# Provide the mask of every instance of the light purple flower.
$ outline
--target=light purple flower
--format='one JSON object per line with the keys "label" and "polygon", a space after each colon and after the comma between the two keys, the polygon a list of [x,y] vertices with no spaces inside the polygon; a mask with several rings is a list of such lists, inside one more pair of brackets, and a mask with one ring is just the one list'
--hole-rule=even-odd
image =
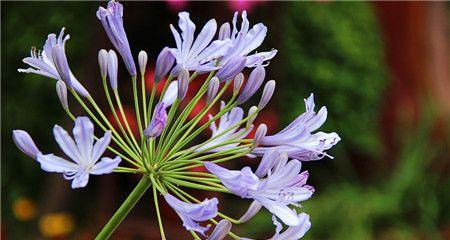
{"label": "light purple flower", "polygon": [[275,235],[269,240],[297,240],[303,237],[310,228],[311,226],[310,218],[308,214],[304,213],[301,213],[297,215],[298,220],[298,224],[294,226],[289,226],[285,231],[280,234],[282,227],[281,223],[278,222],[275,216],[272,217],[273,222],[276,227],[276,231]]}
{"label": "light purple flower", "polygon": [[223,58],[221,58],[221,64],[225,64],[231,59],[236,56],[241,56],[246,57],[246,67],[255,67],[259,65],[267,65],[267,61],[273,58],[276,54],[278,50],[274,50],[267,52],[262,52],[249,55],[248,54],[253,51],[261,45],[265,38],[267,33],[267,28],[264,24],[260,23],[256,24],[249,30],[249,22],[247,18],[247,12],[243,10],[242,15],[242,22],[240,26],[240,30],[238,30],[237,25],[237,20],[239,13],[235,11],[232,22],[233,28],[230,34],[229,26],[228,22],[221,26],[220,35],[221,39],[231,39],[233,47],[229,49]]}
{"label": "light purple flower", "polygon": [[216,21],[212,19],[207,22],[194,41],[194,34],[196,27],[189,17],[189,13],[185,12],[178,13],[179,19],[178,25],[181,31],[181,37],[179,32],[171,24],[170,27],[176,43],[176,48],[171,48],[171,52],[176,60],[176,66],[172,71],[173,74],[177,74],[180,69],[184,68],[190,71],[196,71],[200,73],[206,72],[219,69],[216,65],[214,61],[225,54],[231,46],[231,40],[229,39],[212,41],[217,29]]}
{"label": "light purple flower", "polygon": [[41,154],[40,150],[37,147],[31,137],[28,133],[22,130],[13,130],[13,140],[16,146],[24,153],[30,157],[34,159],[37,159],[37,155]]}
{"label": "light purple flower", "polygon": [[[214,139],[200,147],[196,148],[196,151],[217,152],[237,147],[240,143],[232,143],[220,146],[216,146],[231,140],[239,140],[244,138],[250,133],[253,128],[253,124],[246,128],[241,129],[239,125],[234,126],[243,119],[244,111],[239,107],[234,107],[227,113],[223,114],[220,118],[218,127],[215,122],[211,122],[210,129],[212,132],[211,138],[215,138]],[[222,100],[221,105],[221,110],[225,107],[225,103]],[[209,117],[211,119],[214,117],[210,114]],[[228,132],[224,133],[226,130],[230,130]]]}
{"label": "light purple flower", "polygon": [[178,87],[179,85],[178,81],[172,81],[167,88],[166,93],[165,91],[164,95],[162,99],[162,102],[164,102],[166,107],[171,106],[177,98],[178,92]]}
{"label": "light purple flower", "polygon": [[33,73],[37,74],[58,80],[64,80],[68,86],[73,89],[80,94],[85,97],[89,97],[90,95],[87,91],[75,77],[68,67],[68,65],[64,66],[64,76],[61,76],[56,66],[56,62],[54,58],[53,50],[57,44],[60,51],[54,55],[59,58],[58,62],[66,64],[67,60],[66,56],[64,52],[65,46],[65,42],[71,37],[68,35],[64,36],[64,32],[65,28],[62,28],[60,33],[58,37],[56,37],[56,34],[49,34],[42,51],[36,52],[36,48],[32,47],[30,52],[31,56],[23,59],[23,62],[29,65],[31,67],[27,69],[18,69],[19,72],[29,73]]}
{"label": "light purple flower", "polygon": [[113,0],[108,3],[107,8],[99,7],[97,13],[97,17],[101,22],[106,33],[108,37],[116,49],[121,55],[126,67],[132,77],[137,75],[136,68],[132,55],[127,37],[125,31],[123,24],[123,5]]}
{"label": "light purple flower", "polygon": [[110,131],[107,131],[103,137],[98,139],[94,145],[94,126],[88,117],[78,117],[75,121],[75,126],[73,130],[74,141],[62,127],[55,125],[53,132],[56,140],[61,149],[72,161],[50,154],[37,154],[37,160],[44,171],[51,172],[63,173],[65,179],[72,180],[71,188],[80,188],[86,186],[89,178],[89,174],[98,175],[110,173],[117,167],[121,160],[119,156],[113,159],[106,157],[100,158],[110,143],[111,137]]}
{"label": "light purple flower", "polygon": [[164,102],[159,102],[156,106],[151,120],[149,124],[145,130],[144,131],[144,135],[148,138],[155,138],[159,136],[160,136],[166,125],[168,116],[167,117],[166,107]]}
{"label": "light purple flower", "polygon": [[331,157],[324,152],[332,147],[340,141],[340,137],[335,133],[326,133],[322,132],[312,133],[324,124],[327,116],[327,110],[325,106],[321,108],[317,114],[314,110],[315,107],[313,94],[311,94],[309,98],[305,100],[306,112],[297,117],[292,123],[278,133],[274,135],[264,137],[261,142],[261,147],[255,148],[251,154],[262,155],[268,150],[273,147],[277,147],[279,151],[287,153],[289,157],[304,161],[317,160],[321,159],[325,156]]}
{"label": "light purple flower", "polygon": [[267,126],[264,124],[260,124],[257,129],[255,133],[254,139],[253,142],[253,148],[258,146],[260,143],[263,137],[266,135],[267,131]]}
{"label": "light purple flower", "polygon": [[166,76],[171,69],[175,61],[175,59],[171,52],[170,48],[166,47],[158,54],[157,61],[156,60],[155,68],[154,81],[157,83]]}
{"label": "light purple flower", "polygon": [[267,178],[260,178],[252,172],[249,167],[244,167],[241,171],[229,170],[219,166],[215,163],[209,162],[204,163],[205,167],[213,174],[217,176],[228,189],[239,196],[256,200],[273,214],[283,221],[286,225],[295,226],[299,224],[296,211],[290,207],[290,205],[299,206],[299,202],[309,199],[312,195],[314,190],[311,186],[305,185],[308,177],[308,172],[301,172],[301,162],[297,160],[292,160],[288,162],[288,157],[284,154],[284,158],[273,156],[270,160],[277,163],[268,163],[273,165],[272,170],[263,171],[259,171],[260,175],[267,175]]}
{"label": "light purple flower", "polygon": [[207,199],[200,203],[195,204],[191,203],[187,203],[180,200],[176,198],[170,194],[163,194],[166,201],[175,211],[179,216],[183,222],[183,226],[188,230],[192,230],[198,232],[202,234],[209,229],[209,226],[205,227],[200,226],[198,222],[206,221],[217,216],[217,212],[218,210],[217,206],[218,202],[217,198]]}

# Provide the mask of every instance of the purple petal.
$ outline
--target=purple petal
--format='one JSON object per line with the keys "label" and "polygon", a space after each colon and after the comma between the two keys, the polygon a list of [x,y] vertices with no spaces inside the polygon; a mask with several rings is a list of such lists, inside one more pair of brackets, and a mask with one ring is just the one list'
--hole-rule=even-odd
{"label": "purple petal", "polygon": [[106,131],[103,137],[97,140],[93,147],[92,152],[92,162],[95,163],[102,155],[105,151],[109,144],[111,140],[111,131],[107,130],[109,131]]}
{"label": "purple petal", "polygon": [[231,222],[225,219],[222,219],[217,225],[216,227],[211,234],[207,239],[208,240],[223,240],[229,232],[230,231],[232,226]]}
{"label": "purple petal", "polygon": [[86,163],[93,163],[92,160],[92,153],[94,138],[94,126],[93,124],[88,117],[78,117],[75,121],[75,125],[73,129],[73,133],[76,144],[79,151],[82,157],[82,161]]}
{"label": "purple petal", "polygon": [[89,173],[96,175],[107,174],[113,172],[114,169],[118,167],[119,163],[121,162],[121,158],[118,156],[117,155],[114,159],[106,157],[104,157],[98,162],[94,165],[91,172]]}
{"label": "purple petal", "polygon": [[78,171],[78,165],[72,162],[68,161],[63,158],[56,156],[52,154],[45,154],[47,155],[38,154],[37,157],[37,161],[40,163],[42,170],[49,172],[65,173]]}
{"label": "purple petal", "polygon": [[242,92],[240,96],[238,97],[237,101],[240,105],[241,104],[245,102],[256,92],[263,82],[265,77],[265,72],[266,74],[264,67],[260,66],[259,66],[252,71]]}
{"label": "purple petal", "polygon": [[74,141],[73,140],[65,130],[61,127],[57,125],[55,125],[53,129],[53,131],[55,139],[63,152],[68,156],[74,161],[77,163],[81,163],[82,156],[79,151]]}
{"label": "purple petal", "polygon": [[217,29],[217,24],[215,20],[211,18],[205,25],[201,31],[198,35],[190,50],[189,55],[189,57],[194,57],[196,56],[207,47],[212,40],[214,36]]}
{"label": "purple petal", "polygon": [[144,135],[148,138],[155,138],[161,135],[162,132],[166,126],[168,117],[166,111],[166,107],[164,102],[161,102],[156,105],[151,121],[144,131]]}
{"label": "purple petal", "polygon": [[248,221],[256,215],[260,210],[262,206],[258,201],[253,201],[247,210],[241,217],[239,220],[240,223],[243,223]]}

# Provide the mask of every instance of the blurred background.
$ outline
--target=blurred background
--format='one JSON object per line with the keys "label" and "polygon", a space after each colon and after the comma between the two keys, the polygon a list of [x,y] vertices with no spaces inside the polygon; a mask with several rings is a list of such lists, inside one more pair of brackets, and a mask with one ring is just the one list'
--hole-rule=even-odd
{"label": "blurred background", "polygon": [[[175,46],[168,25],[178,21],[177,13],[186,9],[199,27],[212,17],[220,23],[230,21],[234,11],[247,9],[251,25],[261,21],[268,26],[269,32],[260,51],[276,48],[280,51],[268,69],[268,78],[277,80],[277,90],[271,103],[257,121],[268,123],[270,133],[274,133],[304,111],[303,98],[314,92],[317,106],[328,106],[329,116],[323,130],[338,132],[343,140],[328,153],[336,158],[304,163],[303,167],[311,173],[309,184],[316,188],[315,196],[304,204],[304,211],[311,215],[312,227],[305,239],[450,239],[450,124],[450,51],[449,44],[450,4],[444,2],[414,3],[409,2],[346,3],[322,1],[314,2],[241,1],[205,2],[174,1],[158,2],[125,2],[124,21],[132,51],[136,55],[141,49],[148,52],[150,60],[147,78],[151,79],[155,57],[164,46]],[[1,15],[2,106],[1,177],[1,235],[3,239],[92,239],[138,181],[138,177],[124,174],[113,174],[92,178],[87,188],[71,191],[70,183],[57,174],[43,173],[37,163],[20,152],[13,144],[11,134],[13,129],[27,129],[44,152],[59,152],[50,131],[55,123],[70,129],[72,125],[61,108],[54,90],[54,81],[35,75],[18,73],[16,69],[24,67],[21,59],[28,56],[30,46],[42,47],[48,33],[59,32],[64,25],[71,37],[66,48],[72,70],[91,93],[101,89],[97,60],[97,50],[112,47],[95,15],[99,2],[2,2]],[[146,194],[114,234],[113,239],[158,239],[159,235],[151,196]],[[270,237],[275,230],[268,213],[262,212],[250,222],[232,229],[241,235],[261,239]],[[163,204],[165,228],[169,239],[190,239],[175,213]],[[221,209],[238,218],[245,210],[250,202],[227,195],[220,195]],[[128,96],[128,111],[132,117],[131,84],[126,79],[126,69],[121,65],[121,87]],[[249,159],[241,159],[234,167],[258,164]],[[103,93],[95,96],[103,105]],[[81,109],[74,109],[82,115]]]}

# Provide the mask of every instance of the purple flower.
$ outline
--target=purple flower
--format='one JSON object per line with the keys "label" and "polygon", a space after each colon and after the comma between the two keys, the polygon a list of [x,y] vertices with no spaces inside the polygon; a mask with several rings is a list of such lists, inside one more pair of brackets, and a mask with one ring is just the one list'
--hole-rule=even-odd
{"label": "purple flower", "polygon": [[217,198],[207,199],[200,203],[195,204],[191,203],[187,203],[180,200],[176,198],[170,194],[165,194],[164,197],[166,201],[176,212],[179,216],[183,222],[183,226],[188,230],[192,230],[198,232],[202,234],[209,229],[209,226],[205,227],[199,226],[198,222],[206,221],[213,218],[217,216],[217,212],[218,210],[217,206],[218,202]]}
{"label": "purple flower", "polygon": [[[214,139],[200,147],[196,148],[196,151],[217,152],[237,147],[240,143],[232,143],[220,146],[216,146],[228,141],[233,140],[239,140],[244,138],[250,133],[253,128],[253,124],[247,128],[240,129],[240,126],[234,126],[243,119],[243,112],[242,108],[238,107],[234,107],[227,113],[223,114],[220,118],[218,127],[215,122],[211,122],[210,129],[212,132],[211,138],[215,138]],[[221,105],[221,110],[225,107],[225,103],[222,100]],[[211,119],[213,118],[210,114],[209,117]],[[228,132],[224,133],[226,130],[230,130]]]}
{"label": "purple flower", "polygon": [[273,147],[277,147],[279,151],[287,153],[290,157],[303,161],[318,160],[326,156],[332,157],[324,153],[340,141],[340,137],[335,133],[326,133],[322,132],[312,133],[324,124],[327,116],[327,110],[325,106],[321,108],[317,114],[314,110],[315,107],[313,94],[311,94],[309,98],[305,100],[306,112],[297,117],[292,123],[278,133],[274,135],[264,137],[261,142],[261,147],[255,148],[251,154],[262,155],[268,150]]}
{"label": "purple flower", "polygon": [[[28,64],[32,68],[24,69],[18,69],[19,72],[29,73],[33,73],[37,74],[58,80],[62,80],[66,82],[66,84],[84,97],[88,97],[90,96],[86,89],[81,84],[70,71],[65,53],[65,42],[71,37],[68,35],[64,36],[64,32],[65,28],[62,28],[58,38],[55,33],[49,34],[42,51],[37,52],[33,46],[31,49],[31,56],[23,59],[24,63]],[[58,45],[56,54],[53,53],[54,48]],[[58,62],[60,70],[57,70],[57,66]]]}
{"label": "purple flower", "polygon": [[276,83],[275,82],[274,80],[271,80],[267,82],[264,88],[260,101],[258,105],[258,109],[260,110],[264,108],[267,104],[271,98],[274,92]]}
{"label": "purple flower", "polygon": [[177,97],[180,101],[183,100],[186,95],[188,89],[189,81],[190,78],[188,70],[182,68],[178,75],[177,82],[178,80],[178,88]]}
{"label": "purple flower", "polygon": [[213,174],[217,176],[227,188],[234,193],[244,198],[249,198],[254,199],[289,226],[297,226],[299,222],[296,211],[288,206],[290,205],[299,206],[299,202],[309,199],[312,195],[314,190],[311,186],[305,185],[308,177],[308,172],[301,172],[301,162],[297,160],[288,161],[287,155],[283,154],[284,157],[274,156],[267,160],[273,163],[265,163],[273,166],[270,172],[268,169],[259,171],[260,175],[267,175],[267,177],[261,179],[256,175],[252,173],[249,167],[244,167],[241,171],[229,170],[221,167],[214,163],[210,162],[204,163],[205,167]]}
{"label": "purple flower", "polygon": [[13,140],[17,147],[24,153],[30,157],[34,159],[37,159],[37,155],[41,154],[40,150],[37,147],[31,137],[28,133],[22,130],[14,130],[13,133]]}
{"label": "purple flower", "polygon": [[213,60],[217,59],[225,54],[231,46],[230,39],[212,41],[217,29],[217,25],[214,19],[209,20],[205,25],[194,41],[195,24],[191,21],[187,12],[182,12],[178,14],[179,16],[179,20],[178,25],[181,31],[181,37],[179,32],[171,24],[170,27],[176,43],[176,48],[172,48],[171,51],[176,60],[176,66],[172,71],[173,75],[178,73],[182,67],[190,71],[196,71],[201,73],[219,69]]}
{"label": "purple flower", "polygon": [[206,103],[209,104],[211,103],[216,96],[218,92],[220,84],[219,80],[217,77],[213,77],[208,84],[207,90]]}
{"label": "purple flower", "polygon": [[144,131],[144,135],[148,138],[154,138],[160,136],[165,127],[167,123],[167,119],[168,117],[166,111],[166,107],[164,102],[159,102],[156,106],[154,112],[154,113],[150,122],[146,129]]}
{"label": "purple flower", "polygon": [[126,67],[132,77],[137,75],[136,68],[132,55],[127,37],[124,29],[123,22],[123,5],[113,0],[108,3],[107,8],[99,7],[97,13],[97,17],[101,22],[106,33],[108,37],[116,49],[121,55]]}
{"label": "purple flower", "polygon": [[90,174],[98,175],[110,173],[117,167],[121,160],[119,156],[113,159],[106,157],[100,158],[110,143],[111,138],[111,134],[108,130],[103,137],[98,139],[94,145],[94,127],[91,121],[86,117],[78,117],[75,121],[75,126],[73,130],[74,141],[62,127],[55,125],[53,131],[55,138],[61,149],[72,161],[50,154],[45,155],[38,153],[36,160],[40,163],[41,167],[44,171],[51,172],[63,173],[65,179],[72,180],[71,188],[80,188],[87,185]]}
{"label": "purple flower", "polygon": [[172,81],[169,85],[162,99],[162,102],[164,102],[166,107],[171,106],[177,98],[178,92],[178,85],[179,87],[178,81]]}
{"label": "purple flower", "polygon": [[228,23],[223,24],[219,36],[223,39],[231,39],[233,47],[229,49],[223,58],[221,58],[221,64],[225,64],[231,59],[236,56],[242,56],[246,57],[245,67],[255,67],[262,64],[268,65],[264,63],[273,58],[276,54],[278,50],[274,50],[267,52],[262,52],[249,55],[248,54],[260,46],[264,40],[266,36],[267,32],[267,28],[264,24],[260,23],[256,24],[249,30],[249,22],[247,18],[247,12],[243,10],[242,15],[242,21],[240,30],[237,29],[237,24],[238,12],[235,12],[232,21],[233,29],[231,34],[229,28],[230,28]]}

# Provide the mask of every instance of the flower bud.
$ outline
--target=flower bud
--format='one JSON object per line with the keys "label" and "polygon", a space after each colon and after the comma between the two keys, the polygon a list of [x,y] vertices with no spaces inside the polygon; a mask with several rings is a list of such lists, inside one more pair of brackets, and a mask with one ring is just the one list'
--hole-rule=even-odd
{"label": "flower bud", "polygon": [[267,132],[267,126],[264,124],[260,124],[257,129],[255,135],[253,142],[253,144],[252,148],[256,148],[261,142],[262,140],[265,136]]}
{"label": "flower bud", "polygon": [[52,52],[52,58],[58,73],[62,81],[63,80],[70,87],[72,87],[70,74],[70,70],[68,64],[66,55],[63,48],[58,44],[57,44],[53,47]]}
{"label": "flower bud", "polygon": [[116,54],[114,50],[109,50],[108,55],[108,73],[110,85],[112,89],[116,90],[118,87],[118,79],[117,81],[118,75],[118,59]]}
{"label": "flower bud", "polygon": [[217,225],[211,234],[207,239],[208,240],[223,240],[229,232],[230,231],[232,226],[231,222],[225,219],[222,219]]}
{"label": "flower bud", "polygon": [[238,74],[244,69],[246,62],[246,58],[242,56],[239,55],[232,58],[219,70],[215,76],[219,78],[220,82],[228,81],[230,79],[234,77]]}
{"label": "flower bud", "polygon": [[100,70],[100,71],[102,78],[106,78],[107,74],[108,64],[108,53],[105,49],[101,49],[98,54],[98,59]]}
{"label": "flower bud", "polygon": [[145,130],[144,131],[144,135],[148,138],[155,138],[161,135],[161,134],[165,127],[167,123],[167,119],[168,117],[166,111],[166,107],[164,102],[161,102],[156,105],[151,121]]}
{"label": "flower bud", "polygon": [[67,91],[67,89],[66,85],[63,80],[58,80],[56,84],[56,91],[61,104],[64,109],[68,109]]}
{"label": "flower bud", "polygon": [[145,73],[145,72],[148,59],[148,56],[146,52],[144,51],[140,51],[138,55],[138,64],[139,62],[140,72],[143,77]]}
{"label": "flower bud", "polygon": [[166,74],[170,71],[175,61],[175,59],[170,50],[168,47],[165,47],[160,53],[158,56],[155,67],[155,72],[154,79],[155,83],[157,83],[164,78]]}
{"label": "flower bud", "polygon": [[256,215],[260,210],[262,206],[258,201],[253,201],[246,212],[245,212],[239,220],[240,223],[243,223],[248,221]]}
{"label": "flower bud", "polygon": [[207,90],[206,103],[208,105],[211,103],[216,96],[218,92],[220,83],[219,84],[219,80],[217,77],[213,77],[208,84]]}
{"label": "flower bud", "polygon": [[258,109],[263,109],[267,104],[271,98],[274,92],[275,87],[276,83],[274,80],[271,80],[267,82],[264,88],[260,101],[258,105]]}
{"label": "flower bud", "polygon": [[258,109],[256,106],[252,106],[249,110],[248,112],[248,116],[253,116],[251,115],[256,114],[252,117],[250,117],[247,121],[246,127],[247,125],[247,127],[251,125],[256,118],[257,117],[257,113],[255,113],[259,110]]}
{"label": "flower bud", "polygon": [[189,73],[187,69],[183,68],[178,75],[178,92],[177,97],[180,101],[183,100],[186,95],[188,89],[189,81],[189,77],[190,79]]}
{"label": "flower bud", "polygon": [[37,155],[41,153],[28,133],[22,130],[13,130],[13,140],[16,146],[24,153],[30,157],[34,159],[36,159]]}
{"label": "flower bud", "polygon": [[240,73],[234,78],[233,93],[234,94],[238,94],[239,91],[244,81],[244,75],[241,73]]}
{"label": "flower bud", "polygon": [[172,81],[167,88],[166,93],[165,91],[164,95],[162,99],[162,102],[164,102],[166,107],[171,106],[174,102],[177,97],[178,89],[178,81]]}
{"label": "flower bud", "polygon": [[231,34],[231,30],[230,25],[227,21],[226,23],[222,24],[219,30],[219,35],[218,39],[221,40],[223,40],[227,38],[230,38]]}
{"label": "flower bud", "polygon": [[256,92],[263,82],[265,77],[265,70],[263,66],[257,66],[251,73],[243,90],[240,96],[238,98],[236,103],[241,104],[245,102]]}

